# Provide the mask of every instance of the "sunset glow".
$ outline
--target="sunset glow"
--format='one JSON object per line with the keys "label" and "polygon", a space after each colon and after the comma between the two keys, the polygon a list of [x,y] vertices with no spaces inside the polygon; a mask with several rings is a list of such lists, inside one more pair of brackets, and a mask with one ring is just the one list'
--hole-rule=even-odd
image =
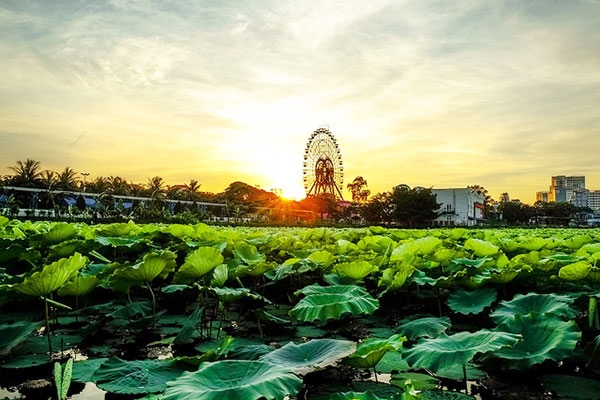
{"label": "sunset glow", "polygon": [[589,189],[600,189],[600,137],[597,106],[600,102],[600,4],[596,0],[504,2],[488,1],[296,1],[174,2],[125,0],[68,2],[23,0],[0,3],[0,166],[4,175],[17,160],[38,159],[44,169],[58,170],[68,166],[91,177],[117,175],[134,182],[146,182],[148,177],[160,176],[171,185],[198,179],[202,191],[221,192],[234,180],[267,189],[282,189],[284,197],[303,198],[302,154],[311,132],[326,123],[339,144],[344,163],[344,186],[357,176],[364,176],[373,195],[401,184],[439,188],[482,185],[496,200],[503,191],[532,204],[537,191],[548,190],[551,175],[585,175]]}

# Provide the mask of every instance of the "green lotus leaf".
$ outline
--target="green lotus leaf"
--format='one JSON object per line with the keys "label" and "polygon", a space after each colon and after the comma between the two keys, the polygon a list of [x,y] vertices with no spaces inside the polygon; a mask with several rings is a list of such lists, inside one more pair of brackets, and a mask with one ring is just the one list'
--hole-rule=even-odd
{"label": "green lotus leaf", "polygon": [[405,387],[407,382],[408,382],[412,385],[414,389],[419,390],[424,390],[433,389],[437,388],[439,381],[438,379],[427,374],[422,373],[408,372],[403,372],[401,373],[395,373],[391,375],[390,383],[396,386]]}
{"label": "green lotus leaf", "polygon": [[327,251],[323,250],[319,251],[317,251],[310,254],[307,258],[309,260],[317,264],[321,265],[325,267],[329,267],[336,260],[334,255]]}
{"label": "green lotus leaf", "polygon": [[464,244],[464,248],[468,250],[472,250],[478,257],[484,257],[493,256],[497,254],[500,249],[499,247],[487,241],[473,238],[469,238]]}
{"label": "green lotus leaf", "polygon": [[257,300],[265,300],[264,297],[250,291],[250,289],[246,288],[215,287],[210,289],[210,291],[214,292],[222,303],[227,303],[240,300],[244,298],[249,298]]}
{"label": "green lotus leaf", "polygon": [[336,264],[334,270],[341,275],[346,276],[354,280],[361,280],[371,273],[378,271],[378,267],[373,265],[367,261],[359,260],[360,261],[355,261]]}
{"label": "green lotus leaf", "polygon": [[469,267],[473,267],[478,269],[482,267],[484,264],[493,259],[490,257],[484,257],[476,259],[472,259],[461,257],[463,258],[455,258],[451,260],[452,265],[456,267],[456,266],[461,267],[465,266]]}
{"label": "green lotus leaf", "polygon": [[140,283],[150,283],[157,277],[166,278],[170,272],[174,271],[176,265],[175,261],[176,257],[175,253],[168,251],[146,253],[145,257],[144,255],[143,261],[134,265],[122,267],[116,270],[111,278],[111,284],[113,280],[117,282],[122,278],[126,281]]}
{"label": "green lotus leaf", "polygon": [[266,260],[266,256],[258,251],[256,247],[247,243],[243,242],[237,242],[232,250],[235,257],[240,260],[246,264],[251,264],[259,262],[262,262]]}
{"label": "green lotus leaf", "polygon": [[47,232],[39,235],[34,238],[35,241],[39,241],[47,245],[51,244],[55,244],[63,242],[73,238],[77,235],[77,230],[72,224],[66,223],[57,223]]}
{"label": "green lotus leaf", "polygon": [[443,333],[438,337],[433,339],[423,339],[417,344],[403,352],[405,360],[414,368],[422,368],[429,369],[435,372],[439,370],[447,369],[455,365],[465,366],[477,353],[485,353],[497,350],[503,347],[515,345],[520,340],[520,335],[504,332],[495,332],[484,329],[473,333],[463,331],[450,336]]}
{"label": "green lotus leaf", "polygon": [[593,242],[593,240],[590,236],[586,235],[579,235],[575,236],[571,236],[566,239],[563,240],[561,244],[566,247],[570,249],[578,249],[587,244],[591,242]]}
{"label": "green lotus leaf", "polygon": [[4,356],[10,353],[15,348],[28,339],[34,330],[38,329],[43,324],[39,322],[19,321],[12,324],[4,324],[0,325],[0,337],[3,339],[0,342],[0,356]]}
{"label": "green lotus leaf", "polygon": [[596,242],[594,243],[589,243],[583,246],[582,246],[580,250],[582,250],[588,253],[588,254],[592,254],[600,252],[600,242]]}
{"label": "green lotus leaf", "polygon": [[[448,368],[444,368],[436,371],[436,376],[441,378],[445,378],[458,381],[464,379],[464,373],[463,366],[453,365]],[[466,369],[467,375],[469,380],[478,380],[483,379],[486,375],[486,373],[470,362],[466,364]]]}
{"label": "green lotus leaf", "polygon": [[562,279],[568,281],[576,281],[584,279],[588,275],[592,268],[592,266],[589,262],[585,261],[579,261],[574,263],[561,267],[559,271],[558,276]]}
{"label": "green lotus leaf", "polygon": [[94,358],[83,361],[76,361],[73,365],[73,369],[72,380],[76,382],[91,382],[94,374],[103,363],[109,359],[107,358]]}
{"label": "green lotus leaf", "polygon": [[396,332],[406,336],[410,340],[415,340],[422,337],[426,337],[433,338],[437,337],[451,326],[451,320],[447,317],[437,317],[426,315],[415,315],[401,320],[395,330]]}
{"label": "green lotus leaf", "polygon": [[580,261],[586,257],[581,257],[571,254],[559,253],[555,253],[555,254],[544,256],[540,262],[540,263],[544,263],[553,262],[559,265],[565,265],[573,263]]}
{"label": "green lotus leaf", "polygon": [[216,266],[213,271],[213,277],[211,281],[211,286],[214,287],[223,287],[229,278],[229,272],[227,266],[228,265],[222,264]]}
{"label": "green lotus leaf", "polygon": [[518,242],[518,246],[528,251],[538,251],[545,247],[549,242],[549,240],[544,238],[538,237],[526,237]]}
{"label": "green lotus leaf", "polygon": [[394,245],[394,241],[390,238],[385,236],[377,235],[372,236],[366,236],[360,239],[361,240],[357,243],[357,247],[362,250],[373,251],[380,254],[386,254],[390,251],[392,246]]}
{"label": "green lotus leaf", "polygon": [[288,395],[293,396],[297,394],[303,381],[287,369],[269,363],[260,361],[232,360],[225,360],[212,363],[203,363],[196,372],[185,372],[178,378],[168,383],[168,387],[163,396],[163,400],[255,400],[264,398],[282,400]]}
{"label": "green lotus leaf", "polygon": [[346,363],[357,368],[374,368],[388,351],[398,351],[402,349],[402,344],[407,338],[399,334],[397,334],[385,339],[373,338],[367,339],[357,347],[356,351],[347,357]]}
{"label": "green lotus leaf", "polygon": [[344,392],[336,393],[329,399],[334,400],[385,400],[385,398],[378,397],[374,393],[370,391],[362,392],[357,392],[351,391],[353,392]]}
{"label": "green lotus leaf", "polygon": [[143,239],[138,238],[118,237],[111,237],[97,236],[94,240],[104,246],[108,246],[117,248],[120,247],[126,247],[130,248],[137,244],[141,243]]}
{"label": "green lotus leaf", "polygon": [[536,313],[565,318],[567,319],[575,317],[577,313],[570,305],[575,301],[571,297],[553,294],[544,294],[530,293],[526,295],[520,294],[515,295],[512,301],[501,301],[495,311],[490,315],[496,324],[505,323],[515,318],[516,315],[525,316]]}
{"label": "green lotus leaf", "polygon": [[103,225],[99,225],[96,231],[98,236],[118,237],[127,236],[134,232],[137,227],[133,221],[129,221],[126,223],[115,223]]}
{"label": "green lotus leaf", "polygon": [[491,305],[497,299],[497,293],[495,289],[489,288],[483,288],[472,291],[458,290],[449,295],[447,302],[450,309],[455,312],[466,315],[471,314],[478,314]]}
{"label": "green lotus leaf", "polygon": [[126,394],[137,394],[156,393],[164,391],[167,387],[167,382],[171,381],[179,377],[184,370],[181,365],[171,360],[123,360],[117,357],[112,357],[100,365],[93,375],[92,381],[101,389],[111,393]]}
{"label": "green lotus leaf", "polygon": [[296,345],[295,343],[291,342],[278,349],[274,350],[258,359],[276,365],[282,365],[292,369],[295,373],[303,375],[317,368],[322,368],[330,365],[334,365],[337,361],[347,356],[355,351],[356,347],[354,342],[344,340],[326,339],[314,339],[304,343]]}
{"label": "green lotus leaf", "polygon": [[396,268],[388,268],[384,270],[378,282],[378,286],[382,286],[390,290],[397,290],[404,286],[407,280],[413,273],[416,269],[410,262],[398,261]]}
{"label": "green lotus leaf", "polygon": [[21,283],[14,286],[16,290],[22,293],[34,296],[47,296],[56,290],[71,278],[76,275],[79,270],[84,267],[88,260],[87,258],[78,253],[76,253],[68,258],[64,258],[45,266],[41,271],[36,272],[27,278]]}
{"label": "green lotus leaf", "polygon": [[545,375],[540,378],[545,388],[557,394],[561,398],[587,400],[597,398],[600,391],[600,381],[578,376],[562,375]]}
{"label": "green lotus leaf", "polygon": [[427,255],[435,252],[438,247],[442,245],[442,241],[438,238],[433,236],[428,236],[415,240],[412,244],[417,254],[422,255]]}
{"label": "green lotus leaf", "polygon": [[89,294],[101,281],[95,276],[82,276],[80,274],[67,282],[61,287],[58,289],[57,293],[61,296],[83,296]]}
{"label": "green lotus leaf", "polygon": [[379,302],[370,295],[364,288],[353,285],[344,285],[323,287],[316,285],[310,285],[299,291],[307,296],[302,299],[290,310],[289,315],[301,321],[311,322],[317,320],[324,322],[330,319],[339,319],[345,314],[350,314],[354,316],[373,313],[379,306]]}
{"label": "green lotus leaf", "polygon": [[434,389],[430,390],[425,390],[419,393],[419,400],[471,400],[476,399],[476,397],[470,396],[462,393],[439,389]]}
{"label": "green lotus leaf", "polygon": [[219,250],[213,247],[201,247],[188,254],[183,265],[179,269],[177,273],[195,278],[199,278],[211,271],[216,267],[223,264],[224,258]]}
{"label": "green lotus leaf", "polygon": [[526,371],[533,365],[541,363],[547,360],[559,361],[571,355],[581,337],[581,332],[574,321],[565,321],[539,314],[531,317],[523,317],[518,315],[497,327],[497,331],[522,334],[522,340],[512,347],[499,349],[494,352],[494,356],[508,360],[509,368]]}

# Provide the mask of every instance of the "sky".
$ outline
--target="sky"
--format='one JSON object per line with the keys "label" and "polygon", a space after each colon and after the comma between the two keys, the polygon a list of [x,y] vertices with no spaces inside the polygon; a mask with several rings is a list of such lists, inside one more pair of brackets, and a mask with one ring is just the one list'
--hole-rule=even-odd
{"label": "sky", "polygon": [[67,166],[94,177],[116,175],[142,184],[159,175],[169,184],[182,184],[196,178],[204,191],[221,192],[234,180],[283,191],[286,196],[302,198],[302,157],[311,132],[327,126],[338,142],[344,166],[344,186],[358,176],[366,178],[372,194],[388,191],[400,184],[437,188],[484,186],[495,200],[504,192],[532,205],[537,191],[549,190],[551,175],[585,175],[588,189],[600,188],[600,0],[502,0],[398,1],[252,0],[196,1],[170,0],[56,1],[2,0],[0,6],[0,174],[10,174],[8,167],[28,158],[40,161],[43,169],[60,170]]}

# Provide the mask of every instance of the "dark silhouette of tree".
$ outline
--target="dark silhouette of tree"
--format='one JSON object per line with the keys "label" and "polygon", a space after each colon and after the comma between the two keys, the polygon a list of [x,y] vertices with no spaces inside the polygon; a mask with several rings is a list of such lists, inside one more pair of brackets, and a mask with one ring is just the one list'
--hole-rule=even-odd
{"label": "dark silhouette of tree", "polygon": [[360,207],[359,211],[362,218],[369,224],[383,224],[391,222],[393,213],[395,208],[392,199],[392,192],[385,192],[383,193],[379,193],[374,196],[368,201]]}
{"label": "dark silhouette of tree", "polygon": [[364,204],[367,200],[370,194],[370,190],[366,189],[367,187],[367,181],[361,176],[357,176],[352,183],[347,184],[347,188],[350,190],[352,197],[352,201],[359,204]]}
{"label": "dark silhouette of tree", "polygon": [[15,186],[32,187],[39,187],[40,183],[41,175],[40,166],[40,162],[32,159],[27,158],[24,162],[22,161],[17,161],[15,166],[9,166],[8,168],[14,172],[14,173],[10,179],[10,184]]}
{"label": "dark silhouette of tree", "polygon": [[76,191],[79,186],[79,178],[77,172],[71,168],[67,166],[61,172],[56,174],[57,185],[56,183],[57,189],[69,191]]}
{"label": "dark silhouette of tree", "polygon": [[416,187],[411,189],[408,185],[398,185],[393,190],[391,196],[391,200],[394,207],[392,214],[393,218],[402,225],[410,228],[428,226],[437,216],[436,211],[441,206],[436,201],[436,195],[432,192],[431,188]]}

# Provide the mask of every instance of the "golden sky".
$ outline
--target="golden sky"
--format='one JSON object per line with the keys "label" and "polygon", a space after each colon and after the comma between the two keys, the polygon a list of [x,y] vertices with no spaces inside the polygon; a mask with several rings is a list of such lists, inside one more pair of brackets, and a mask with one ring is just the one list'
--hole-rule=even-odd
{"label": "golden sky", "polygon": [[537,191],[548,190],[551,175],[586,175],[588,189],[600,188],[600,0],[577,0],[329,1],[236,0],[222,1],[146,0],[80,1],[0,1],[0,166],[7,167],[27,158],[39,160],[44,168],[56,170],[69,166],[92,177],[114,175],[139,183],[157,174],[173,185],[197,179],[205,191],[220,192],[237,179],[264,189],[279,188],[291,196],[301,196],[303,152],[310,133],[326,123],[340,145],[345,171],[345,184],[361,174],[374,194],[401,184],[439,188],[481,185],[497,200],[502,191],[531,204]]}

